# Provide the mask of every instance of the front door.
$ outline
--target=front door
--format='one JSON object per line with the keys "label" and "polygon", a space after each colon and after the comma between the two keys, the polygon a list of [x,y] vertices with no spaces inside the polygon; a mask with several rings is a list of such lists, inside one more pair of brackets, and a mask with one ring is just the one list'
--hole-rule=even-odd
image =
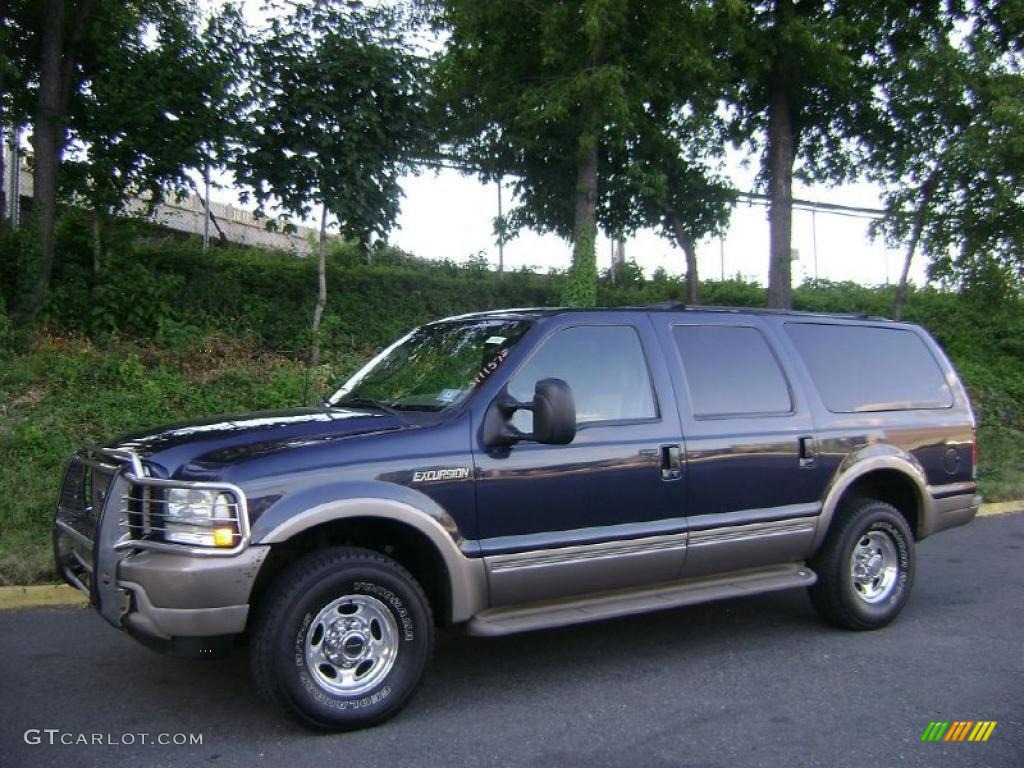
{"label": "front door", "polygon": [[[646,314],[625,313],[614,322],[589,323],[569,317],[550,331],[527,360],[509,377],[508,394],[520,401],[531,401],[536,382],[549,377],[564,379],[572,390],[577,410],[577,435],[569,445],[543,445],[524,441],[507,448],[486,448],[476,437],[477,500],[481,550],[489,571],[492,606],[611,589],[676,578],[681,570],[685,545],[684,479],[679,423],[664,365],[654,346],[657,342]],[[512,423],[526,433],[532,429],[530,412],[518,411]]]}

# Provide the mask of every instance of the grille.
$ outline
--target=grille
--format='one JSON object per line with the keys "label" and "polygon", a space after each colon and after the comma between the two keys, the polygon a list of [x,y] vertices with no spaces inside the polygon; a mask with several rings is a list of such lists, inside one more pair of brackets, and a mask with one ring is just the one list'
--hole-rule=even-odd
{"label": "grille", "polygon": [[69,463],[59,497],[59,509],[72,513],[82,514],[85,510],[84,495],[85,482],[84,481],[85,465],[80,456],[74,456]]}
{"label": "grille", "polygon": [[59,493],[56,517],[55,556],[58,568],[68,581],[88,594],[90,590],[94,568],[94,545],[97,535],[97,527],[117,466],[95,460],[87,451],[74,455],[69,462]]}
{"label": "grille", "polygon": [[116,468],[112,465],[101,463],[80,454],[72,458],[68,466],[59,494],[57,520],[71,527],[90,541],[94,540],[97,522],[104,505]]}
{"label": "grille", "polygon": [[90,502],[90,506],[94,513],[94,517],[98,517],[98,511],[103,510],[115,470],[112,466],[100,464],[94,464],[91,468],[87,468],[85,475],[88,492],[87,497]]}

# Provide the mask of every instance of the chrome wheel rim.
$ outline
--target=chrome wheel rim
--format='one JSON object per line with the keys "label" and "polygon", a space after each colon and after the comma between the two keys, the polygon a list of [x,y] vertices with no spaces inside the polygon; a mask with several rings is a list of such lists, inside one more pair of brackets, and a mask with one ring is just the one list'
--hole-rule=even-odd
{"label": "chrome wheel rim", "polygon": [[367,595],[346,595],[330,602],[317,614],[306,632],[305,647],[305,660],[308,671],[320,687],[332,694],[349,697],[361,694],[373,688],[387,676],[396,661],[399,646],[397,623],[383,602]]}
{"label": "chrome wheel rim", "polygon": [[899,571],[899,560],[897,546],[892,537],[882,531],[869,531],[862,535],[855,546],[851,558],[851,578],[854,590],[858,597],[868,603],[873,604],[883,601],[891,594],[895,587]]}

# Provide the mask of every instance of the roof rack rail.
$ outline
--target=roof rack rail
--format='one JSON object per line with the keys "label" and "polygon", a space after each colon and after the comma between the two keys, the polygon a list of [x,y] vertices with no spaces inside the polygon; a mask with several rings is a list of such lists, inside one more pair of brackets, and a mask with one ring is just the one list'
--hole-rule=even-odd
{"label": "roof rack rail", "polygon": [[663,301],[647,304],[641,307],[647,309],[670,310],[683,310],[688,308],[684,302],[676,300],[666,300]]}

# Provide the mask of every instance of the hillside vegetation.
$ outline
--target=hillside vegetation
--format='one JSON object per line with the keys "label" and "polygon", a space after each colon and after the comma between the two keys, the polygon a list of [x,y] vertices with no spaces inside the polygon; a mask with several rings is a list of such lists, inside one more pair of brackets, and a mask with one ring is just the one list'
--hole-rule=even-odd
{"label": "hillside vegetation", "polygon": [[[15,331],[0,318],[0,584],[50,581],[49,524],[64,461],[81,442],[103,440],[128,430],[208,414],[290,406],[313,400],[339,383],[376,350],[416,324],[452,314],[499,307],[557,305],[565,276],[514,271],[501,277],[481,264],[427,263],[390,248],[373,251],[374,264],[366,266],[358,249],[336,243],[330,256],[321,366],[308,373],[302,363],[314,297],[315,263],[288,255],[241,249],[216,250],[203,257],[195,242],[156,238],[151,231],[123,233],[94,276],[85,229],[70,222],[61,231],[63,257],[41,330]],[[970,389],[980,421],[982,489],[990,501],[1024,496],[1024,313],[1020,298],[921,290],[910,293],[906,317],[927,327],[948,352]],[[795,307],[802,310],[888,314],[895,288],[820,282],[795,289]],[[626,283],[599,282],[599,305],[629,305],[681,298],[682,280],[662,274],[646,280],[633,270]],[[23,234],[0,237],[0,300],[10,303],[19,289],[19,263],[32,255],[32,241]],[[700,287],[708,305],[762,306],[764,289],[741,281],[705,282]]]}

